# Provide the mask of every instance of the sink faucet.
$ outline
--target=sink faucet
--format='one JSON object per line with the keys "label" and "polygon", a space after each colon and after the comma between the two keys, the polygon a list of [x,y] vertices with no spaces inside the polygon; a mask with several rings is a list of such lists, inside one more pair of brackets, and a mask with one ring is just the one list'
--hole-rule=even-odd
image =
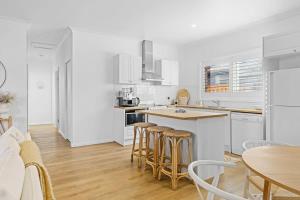
{"label": "sink faucet", "polygon": [[213,100],[211,101],[217,105],[217,107],[220,107],[220,100]]}

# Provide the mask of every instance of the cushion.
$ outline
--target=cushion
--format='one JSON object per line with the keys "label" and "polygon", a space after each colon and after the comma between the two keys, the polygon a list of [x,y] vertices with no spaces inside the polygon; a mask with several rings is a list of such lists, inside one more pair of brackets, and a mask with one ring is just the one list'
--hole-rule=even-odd
{"label": "cushion", "polygon": [[9,150],[9,149],[18,153],[19,155],[20,151],[20,147],[16,140],[11,137],[7,135],[4,135],[0,136],[0,154],[1,154],[5,151]]}
{"label": "cushion", "polygon": [[13,138],[19,143],[23,142],[25,140],[25,136],[21,131],[14,127],[12,127],[8,129],[3,135],[4,136],[9,136]]}
{"label": "cushion", "polygon": [[20,156],[16,152],[11,150],[8,150],[0,154],[0,199],[3,200],[19,200],[21,196],[22,191],[25,172],[25,169],[24,164]]}
{"label": "cushion", "polygon": [[21,199],[22,200],[43,200],[43,195],[41,187],[40,182],[38,171],[36,167],[34,166],[30,166],[25,169],[25,174],[23,188]]}

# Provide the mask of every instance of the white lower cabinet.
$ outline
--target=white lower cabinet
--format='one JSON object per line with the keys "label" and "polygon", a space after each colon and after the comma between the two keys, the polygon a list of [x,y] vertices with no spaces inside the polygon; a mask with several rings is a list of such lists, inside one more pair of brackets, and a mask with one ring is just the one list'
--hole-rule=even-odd
{"label": "white lower cabinet", "polygon": [[264,138],[264,133],[263,116],[258,114],[236,113],[232,113],[231,116],[232,141],[232,153],[240,155],[244,152],[243,151],[242,145],[244,141],[249,140],[263,140]]}
{"label": "white lower cabinet", "polygon": [[[132,126],[128,126],[124,128],[124,139],[122,143],[123,146],[128,145],[129,145],[133,144],[134,134],[134,127]],[[137,134],[136,143],[138,143],[139,136]]]}
{"label": "white lower cabinet", "polygon": [[[134,133],[133,135],[134,127],[132,126],[125,126],[125,109],[115,108],[114,107],[113,116],[113,127],[114,141],[123,146],[130,145],[133,143]],[[138,136],[137,134],[136,142],[138,143]]]}
{"label": "white lower cabinet", "polygon": [[134,132],[134,127],[132,126],[128,126],[130,127],[125,127],[124,130],[124,135],[125,139],[133,139],[134,135],[133,130]]}
{"label": "white lower cabinet", "polygon": [[264,124],[263,115],[259,114],[242,113],[227,111],[223,111],[210,109],[192,108],[183,108],[187,110],[209,112],[224,113],[228,115],[225,118],[226,122],[225,133],[225,143],[224,150],[238,155],[241,155],[243,151],[242,147],[242,143],[246,140],[261,140],[265,139],[264,128]]}

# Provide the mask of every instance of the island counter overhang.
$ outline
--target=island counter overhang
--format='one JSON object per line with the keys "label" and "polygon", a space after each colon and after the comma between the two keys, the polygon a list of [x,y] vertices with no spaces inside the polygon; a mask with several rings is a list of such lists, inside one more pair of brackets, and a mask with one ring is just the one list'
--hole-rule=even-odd
{"label": "island counter overhang", "polygon": [[227,116],[227,114],[223,113],[215,113],[199,111],[195,111],[185,110],[185,112],[184,113],[176,112],[175,113],[176,109],[170,108],[166,109],[150,110],[141,110],[136,112],[141,113],[149,115],[164,117],[182,120],[194,120],[210,118],[223,117]]}
{"label": "island counter overhang", "polygon": [[[193,133],[193,160],[213,160],[224,161],[224,154],[225,132],[225,118],[228,114],[220,113],[214,113],[198,111],[190,111],[188,110],[184,113],[176,113],[174,109],[161,109],[157,110],[142,110],[137,112],[146,114],[149,122],[155,123],[160,126],[168,126],[175,129],[180,130],[185,130],[189,131]],[[199,176],[205,179],[213,177],[216,173],[216,169],[211,167],[200,167],[198,171]],[[184,144],[183,152],[187,152]],[[187,155],[183,155],[184,157]]]}

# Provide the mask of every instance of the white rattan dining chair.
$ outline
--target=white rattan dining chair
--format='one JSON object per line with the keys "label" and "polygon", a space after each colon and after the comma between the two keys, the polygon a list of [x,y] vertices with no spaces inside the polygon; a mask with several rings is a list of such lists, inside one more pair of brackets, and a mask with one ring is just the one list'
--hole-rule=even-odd
{"label": "white rattan dining chair", "polygon": [[263,146],[292,146],[290,145],[285,143],[281,143],[272,141],[260,140],[247,140],[243,142],[242,146],[244,151],[252,148]]}
{"label": "white rattan dining chair", "polygon": [[[188,172],[190,176],[193,180],[196,186],[198,192],[201,199],[204,200],[203,194],[201,192],[199,187],[205,188],[204,189],[208,192],[206,200],[213,200],[215,196],[228,200],[247,200],[244,198],[239,196],[225,191],[218,188],[219,179],[222,172],[223,167],[232,167],[236,166],[234,163],[230,162],[217,161],[207,160],[198,160],[200,161],[195,161],[191,163],[188,167]],[[212,184],[207,183],[207,182],[198,176],[195,172],[194,169],[201,166],[213,166],[217,168],[217,171],[213,179]]]}
{"label": "white rattan dining chair", "polygon": [[[244,197],[252,199],[262,199],[263,195],[264,184],[264,180],[260,177],[255,174],[248,169],[247,168],[246,177],[244,188]],[[261,140],[248,140],[243,142],[242,146],[244,150],[245,151],[252,148],[263,146],[293,146],[288,144],[271,141]],[[295,199],[300,200],[298,196],[293,194],[274,185],[272,185],[270,196],[270,199],[283,199],[281,200],[288,199]],[[257,189],[261,192],[258,194],[252,194],[250,191],[250,183]]]}

